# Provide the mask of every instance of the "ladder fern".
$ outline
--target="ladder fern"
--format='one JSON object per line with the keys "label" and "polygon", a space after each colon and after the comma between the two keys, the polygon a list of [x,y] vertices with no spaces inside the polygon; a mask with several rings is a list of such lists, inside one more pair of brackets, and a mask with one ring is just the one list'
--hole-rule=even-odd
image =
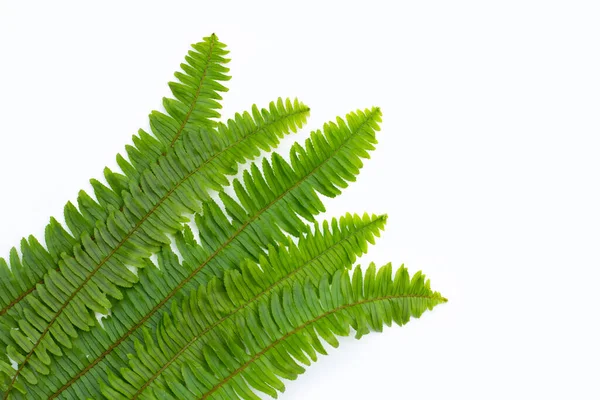
{"label": "ladder fern", "polygon": [[[348,336],[352,327],[358,338],[372,331],[381,331],[384,325],[391,326],[392,322],[404,326],[411,317],[418,318],[427,310],[446,301],[439,293],[431,291],[429,283],[420,272],[411,278],[404,267],[399,268],[392,280],[391,263],[376,271],[372,263],[364,276],[360,267],[356,267],[351,280],[347,270],[337,270],[332,277],[326,272],[320,280],[299,276],[284,286],[256,300],[251,307],[240,307],[249,300],[246,281],[233,274],[225,275],[229,282],[212,281],[208,286],[202,286],[179,307],[174,307],[171,314],[166,314],[157,329],[144,335],[144,343],[136,343],[136,355],[129,361],[130,367],[122,370],[120,376],[109,374],[109,384],[101,383],[103,394],[109,399],[260,399],[252,389],[277,397],[277,393],[286,390],[281,378],[293,380],[306,370],[300,364],[308,365],[317,360],[317,354],[327,354],[322,342],[338,347],[336,336]],[[200,343],[199,337],[206,338]]]}
{"label": "ladder fern", "polygon": [[[260,111],[258,106],[223,123],[217,121],[224,81],[229,80],[225,46],[213,35],[192,46],[174,82],[168,83],[174,98],[162,100],[166,113],[150,113],[151,133],[140,130],[126,150],[127,157],[116,156],[121,172],[104,171],[108,186],[91,179],[95,199],[81,191],[76,204],[65,205],[65,227],[52,218],[45,231],[45,247],[33,237],[21,240],[21,254],[13,247],[8,262],[0,258],[0,342],[6,350],[0,353],[0,393],[4,399],[148,398],[257,399],[256,390],[275,397],[285,389],[281,379],[295,379],[324,349],[322,340],[337,347],[336,335],[348,335],[353,327],[358,337],[396,321],[400,325],[445,301],[418,272],[411,280],[403,266],[392,280],[390,264],[378,271],[372,264],[363,275],[359,266],[351,279],[348,270],[378,236],[385,225],[386,215],[347,215],[319,225],[315,218],[325,210],[321,197],[336,197],[357,175],[375,145],[382,114],[378,108],[355,111],[312,132],[304,144],[294,143],[287,161],[277,153],[249,166],[232,184],[233,196],[222,190],[237,171],[238,165],[273,149],[285,135],[303,127],[310,110],[297,100],[279,99]],[[106,315],[99,325],[94,313]],[[156,253],[157,265],[149,258]]]}
{"label": "ladder fern", "polygon": [[52,270],[58,269],[58,262],[63,253],[71,255],[82,234],[92,235],[97,221],[106,221],[112,208],[121,209],[124,203],[122,191],[128,192],[131,184],[139,185],[140,174],[153,164],[172,147],[187,132],[198,134],[202,127],[213,127],[217,124],[213,119],[221,116],[216,110],[221,107],[218,101],[222,99],[219,93],[229,90],[219,83],[230,79],[226,65],[229,60],[223,57],[229,52],[214,34],[195,44],[186,57],[187,64],[181,64],[182,72],[175,72],[179,82],[173,82],[169,84],[176,99],[162,99],[168,114],[155,111],[150,114],[150,123],[154,136],[142,130],[133,139],[134,145],[125,146],[130,162],[120,155],[116,156],[118,163],[125,173],[121,174],[105,169],[104,175],[110,187],[107,187],[94,178],[91,182],[97,201],[81,190],[77,200],[79,209],[70,202],[65,206],[64,213],[67,225],[72,235],[53,218],[45,229],[46,250],[35,237],[31,236],[27,239],[22,239],[20,247],[22,258],[18,255],[16,247],[10,251],[10,266],[0,257],[0,316],[5,314],[29,293],[35,289],[36,284],[42,283],[44,274]]}

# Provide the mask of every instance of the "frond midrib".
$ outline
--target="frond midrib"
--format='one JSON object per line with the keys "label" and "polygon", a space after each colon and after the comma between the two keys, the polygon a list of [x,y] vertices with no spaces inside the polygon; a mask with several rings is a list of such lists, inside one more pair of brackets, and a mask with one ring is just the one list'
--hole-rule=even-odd
{"label": "frond midrib", "polygon": [[[246,227],[257,219],[272,206],[311,177],[319,169],[333,158],[354,136],[358,135],[371,119],[373,119],[375,114],[371,114],[361,123],[359,127],[340,144],[334,152],[321,162],[301,179],[256,213],[249,221],[244,224],[221,246],[204,262],[187,278],[181,283],[152,310],[146,317],[131,328],[119,339],[120,341],[117,346],[137,329],[150,318],[150,316],[160,308],[171,298],[203,268],[213,259],[217,256],[217,254],[229,245]],[[102,358],[109,354],[105,352]],[[80,374],[77,379],[84,375]],[[69,386],[74,382],[76,381],[72,381]],[[62,388],[61,391],[67,389]],[[116,347],[114,346],[111,351]]]}
{"label": "frond midrib", "polygon": [[171,194],[193,175],[203,168],[217,157],[221,155],[233,147],[264,129],[265,127],[276,123],[285,118],[289,118],[307,111],[303,109],[277,118],[266,125],[261,127],[250,134],[237,140],[205,161],[197,168],[188,174],[182,179],[142,218],[126,236],[99,264],[74,291],[70,297],[63,304],[49,322],[47,326],[38,339],[23,361],[19,366],[4,397],[6,399],[18,376],[41,342],[41,341],[47,334],[57,319],[70,303],[70,302],[85,285],[94,275],[136,232],[145,221],[168,199]]}
{"label": "frond midrib", "polygon": [[[0,311],[0,317],[9,312],[12,307],[13,307],[26,297],[28,295],[34,291],[36,290],[37,283],[38,284],[43,284],[43,279],[39,281],[33,286],[26,291],[21,294],[8,304],[2,309]],[[59,271],[59,268],[54,269]]]}
{"label": "frond midrib", "polygon": [[384,216],[379,216],[370,222],[356,231],[351,235],[335,243],[323,251],[318,255],[313,257],[305,262],[300,266],[283,277],[256,295],[245,304],[233,310],[226,316],[214,323],[192,339],[158,371],[150,377],[147,381],[134,395],[131,399],[137,399],[140,394],[167,368],[182,354],[199,339],[205,335],[210,331],[236,314],[245,310],[262,297],[268,294],[277,286],[293,277],[307,266],[331,251],[331,249],[338,246],[342,243],[347,242],[352,237],[367,229],[385,218]]}
{"label": "frond midrib", "polygon": [[400,295],[384,296],[370,299],[366,299],[337,307],[306,322],[287,333],[266,347],[256,354],[249,360],[233,372],[200,398],[200,400],[205,400],[237,375],[243,371],[267,352],[283,341],[301,331],[307,327],[331,315],[349,308],[355,307],[366,304],[382,301],[400,299],[422,299],[446,301],[447,300],[436,293],[429,295],[422,295],[404,294]]}

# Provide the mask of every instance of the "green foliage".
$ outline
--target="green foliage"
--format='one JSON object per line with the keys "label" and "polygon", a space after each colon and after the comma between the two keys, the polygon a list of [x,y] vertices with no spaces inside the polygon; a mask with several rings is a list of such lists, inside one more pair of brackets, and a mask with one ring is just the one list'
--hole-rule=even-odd
{"label": "green foliage", "polygon": [[[166,112],[150,113],[151,133],[140,130],[122,156],[116,156],[121,172],[104,171],[107,186],[92,178],[94,197],[80,191],[76,206],[68,202],[64,212],[66,227],[51,219],[45,234],[45,246],[32,237],[21,241],[21,256],[12,248],[8,263],[0,258],[0,331],[0,389],[4,399],[91,398],[257,398],[251,388],[274,396],[284,388],[280,378],[294,379],[319,353],[325,353],[320,340],[336,345],[335,335],[347,335],[351,326],[360,336],[394,321],[401,325],[446,299],[431,291],[419,273],[411,281],[403,267],[392,281],[389,264],[377,273],[372,265],[363,278],[359,268],[350,281],[348,271],[380,234],[387,217],[348,215],[319,224],[315,218],[326,210],[320,196],[336,197],[357,175],[376,144],[381,114],[378,108],[355,111],[311,133],[303,144],[294,143],[287,160],[276,153],[250,165],[231,184],[230,196],[224,189],[241,164],[275,148],[283,136],[304,126],[310,109],[299,101],[278,99],[263,110],[256,107],[223,123],[217,121],[224,81],[229,80],[225,46],[213,35],[193,46],[170,86],[174,98],[162,101]],[[94,313],[106,315],[100,326]]]}

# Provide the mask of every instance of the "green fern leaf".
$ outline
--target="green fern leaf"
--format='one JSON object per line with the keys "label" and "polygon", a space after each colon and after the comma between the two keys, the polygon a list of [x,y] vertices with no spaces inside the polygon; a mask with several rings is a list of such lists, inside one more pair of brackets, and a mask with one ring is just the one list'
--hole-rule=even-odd
{"label": "green fern leaf", "polygon": [[[292,285],[287,285],[257,300],[253,306],[239,311],[240,294],[236,285],[225,282],[212,282],[208,287],[200,286],[197,296],[190,296],[188,303],[172,310],[172,316],[166,315],[156,331],[146,333],[143,344],[137,343],[135,356],[130,361],[131,368],[122,370],[121,377],[109,373],[109,384],[101,383],[103,395],[111,399],[259,399],[253,389],[275,397],[286,389],[281,379],[295,379],[306,370],[301,364],[308,365],[317,360],[317,354],[326,354],[323,341],[334,347],[338,346],[337,336],[348,336],[352,327],[358,338],[372,331],[381,331],[384,325],[391,326],[392,322],[403,325],[446,300],[438,292],[433,292],[422,274],[417,272],[411,279],[405,267],[400,268],[393,279],[391,264],[386,265],[377,272],[372,263],[363,277],[360,267],[356,268],[351,280],[347,270],[339,270],[331,277],[326,273],[316,285],[311,278],[293,280]],[[233,314],[225,325],[221,321],[227,313]],[[207,309],[217,312],[207,315]],[[199,337],[206,338],[200,345]]]}
{"label": "green fern leaf", "polygon": [[186,57],[186,64],[180,65],[183,71],[175,74],[179,81],[169,83],[176,100],[164,98],[163,102],[167,111],[176,109],[185,111],[183,117],[176,112],[165,114],[155,111],[150,116],[150,122],[154,136],[142,130],[133,138],[134,146],[126,146],[129,161],[118,154],[117,161],[125,174],[121,174],[105,169],[104,174],[110,188],[93,179],[91,181],[97,201],[81,190],[77,200],[79,209],[69,202],[65,207],[64,214],[67,225],[72,235],[53,218],[45,231],[45,239],[48,251],[32,236],[21,241],[22,260],[19,258],[15,249],[11,250],[10,267],[4,259],[0,259],[0,316],[5,314],[35,288],[47,272],[58,269],[58,263],[63,253],[73,256],[73,247],[79,243],[79,238],[84,234],[92,236],[97,221],[106,221],[109,216],[111,208],[120,209],[124,204],[122,191],[128,192],[130,184],[139,185],[140,174],[153,164],[173,146],[185,134],[200,134],[200,129],[214,127],[217,123],[211,119],[221,116],[216,110],[222,107],[217,101],[222,99],[219,93],[229,90],[219,83],[229,80],[228,70],[225,66],[229,60],[224,57],[228,52],[220,41],[213,35],[196,44]]}

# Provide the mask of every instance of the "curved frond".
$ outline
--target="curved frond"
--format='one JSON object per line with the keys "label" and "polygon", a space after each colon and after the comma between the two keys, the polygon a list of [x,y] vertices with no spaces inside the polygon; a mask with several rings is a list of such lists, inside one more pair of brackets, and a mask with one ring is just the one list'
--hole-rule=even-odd
{"label": "curved frond", "polygon": [[[384,325],[391,326],[392,322],[403,325],[446,300],[438,293],[431,290],[428,280],[419,272],[411,278],[405,268],[401,267],[392,279],[391,264],[386,265],[377,272],[372,263],[364,276],[360,267],[356,268],[351,279],[347,270],[339,270],[331,277],[326,273],[317,285],[309,279],[298,280],[256,301],[255,306],[236,313],[231,322],[209,334],[205,334],[207,321],[221,318],[222,310],[235,309],[237,300],[243,297],[236,285],[224,283],[199,288],[197,296],[191,296],[189,302],[172,310],[172,318],[167,313],[157,329],[145,335],[144,343],[136,343],[136,355],[129,360],[131,368],[122,370],[121,377],[109,373],[109,384],[101,383],[103,394],[110,399],[260,399],[253,391],[259,391],[277,398],[277,393],[285,390],[282,378],[295,380],[320,354],[326,354],[323,342],[338,347],[337,336],[349,336],[351,328],[355,330],[357,338],[372,331],[381,331]],[[192,347],[190,339],[200,335],[208,336],[202,346]],[[149,379],[148,370],[157,371],[160,378]],[[216,315],[207,315],[207,310],[216,310]],[[171,354],[176,352],[176,362]]]}
{"label": "curved frond", "polygon": [[73,247],[79,243],[79,238],[84,234],[92,236],[97,221],[107,221],[111,208],[118,209],[124,206],[123,191],[128,192],[130,185],[139,185],[140,175],[164,154],[186,133],[200,135],[200,128],[213,127],[217,124],[212,119],[220,116],[216,110],[220,108],[221,93],[228,90],[220,82],[229,80],[227,64],[229,60],[224,57],[228,52],[215,34],[194,45],[186,57],[186,63],[181,64],[182,72],[176,72],[177,82],[169,83],[175,99],[163,99],[167,114],[154,111],[149,115],[153,135],[141,130],[133,139],[134,145],[125,146],[129,161],[118,154],[117,160],[124,173],[120,174],[104,169],[104,175],[109,187],[92,178],[91,182],[97,201],[82,190],[79,194],[76,207],[70,202],[64,207],[64,216],[70,233],[53,218],[45,229],[46,250],[33,235],[21,241],[20,249],[23,257],[18,256],[16,248],[12,249],[10,256],[10,266],[0,257],[0,316],[5,314],[40,283],[45,273],[57,269],[62,253],[73,255]]}
{"label": "curved frond", "polygon": [[[262,172],[254,163],[240,180],[234,181],[234,187],[240,202],[221,192],[221,197],[231,220],[212,202],[206,203],[203,215],[195,219],[202,238],[202,244],[195,243],[191,234],[178,235],[178,247],[186,261],[181,265],[163,250],[159,273],[151,267],[140,272],[140,282],[133,288],[125,292],[125,299],[114,306],[113,317],[105,322],[106,327],[114,321],[114,335],[108,340],[97,340],[85,353],[99,355],[94,361],[83,360],[82,364],[99,363],[118,346],[127,348],[127,338],[147,321],[154,325],[160,316],[159,309],[169,307],[177,294],[186,294],[215,275],[221,276],[225,270],[236,268],[247,258],[258,260],[258,255],[263,253],[263,248],[281,241],[286,241],[285,232],[298,236],[309,229],[300,217],[311,220],[324,209],[317,193],[336,194],[350,180],[354,180],[362,163],[361,159],[366,157],[376,141],[375,134],[380,116],[378,109],[348,114],[347,123],[341,119],[337,124],[326,123],[324,133],[316,130],[307,141],[304,148],[297,144],[291,149],[294,168],[276,153],[262,162]],[[342,171],[339,166],[347,163],[354,167]],[[89,335],[84,333],[85,337],[97,335],[95,330]],[[320,185],[307,184],[312,180]],[[69,362],[64,356],[60,362]]]}
{"label": "curved frond", "polygon": [[12,308],[3,322],[11,327],[7,351],[9,357],[19,365],[8,385],[7,394],[21,375],[30,383],[37,383],[37,373],[47,375],[52,356],[60,356],[65,348],[71,348],[73,339],[78,336],[77,329],[87,331],[96,323],[92,312],[107,313],[112,306],[109,297],[118,300],[124,298],[120,288],[131,287],[139,278],[129,270],[128,266],[143,268],[147,263],[143,260],[170,242],[166,234],[179,232],[186,219],[181,215],[201,210],[201,202],[210,200],[208,189],[218,190],[228,184],[227,175],[235,173],[237,164],[259,154],[261,149],[274,147],[285,133],[295,130],[303,124],[309,111],[302,103],[281,100],[271,104],[269,111],[254,107],[251,114],[238,115],[226,125],[220,123],[214,132],[201,135],[185,134],[167,154],[140,176],[140,186],[130,185],[130,193],[124,193],[124,206],[120,209],[112,209],[105,225],[97,221],[93,236],[82,234],[82,244],[74,246],[74,256],[63,254],[59,271],[51,270],[31,294]]}

